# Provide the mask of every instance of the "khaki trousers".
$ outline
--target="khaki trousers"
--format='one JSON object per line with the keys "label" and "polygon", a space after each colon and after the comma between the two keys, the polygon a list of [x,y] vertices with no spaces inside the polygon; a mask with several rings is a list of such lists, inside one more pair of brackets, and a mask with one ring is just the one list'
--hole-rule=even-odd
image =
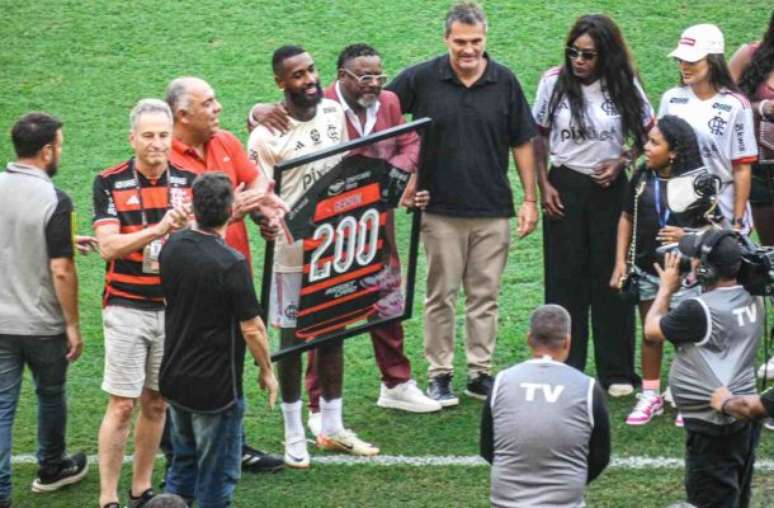
{"label": "khaki trousers", "polygon": [[510,226],[508,218],[461,218],[425,213],[422,218],[421,234],[426,253],[428,266],[426,295],[424,313],[424,344],[425,356],[429,364],[429,378],[452,373],[455,344],[455,310],[458,293],[462,284],[465,296],[465,329],[464,342],[469,377],[474,378],[480,373],[490,374],[495,343],[501,276],[506,263],[510,241]]}

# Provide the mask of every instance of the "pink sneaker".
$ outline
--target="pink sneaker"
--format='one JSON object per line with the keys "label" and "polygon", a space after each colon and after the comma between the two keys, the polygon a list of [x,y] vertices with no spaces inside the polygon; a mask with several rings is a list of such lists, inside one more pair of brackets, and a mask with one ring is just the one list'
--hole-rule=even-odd
{"label": "pink sneaker", "polygon": [[644,425],[651,421],[654,416],[663,414],[664,399],[658,394],[648,395],[641,393],[637,395],[638,401],[631,413],[627,416],[626,424],[635,426],[640,425]]}
{"label": "pink sneaker", "polygon": [[674,424],[676,427],[683,428],[684,426],[684,422],[683,418],[682,413],[678,412],[676,417],[675,420]]}

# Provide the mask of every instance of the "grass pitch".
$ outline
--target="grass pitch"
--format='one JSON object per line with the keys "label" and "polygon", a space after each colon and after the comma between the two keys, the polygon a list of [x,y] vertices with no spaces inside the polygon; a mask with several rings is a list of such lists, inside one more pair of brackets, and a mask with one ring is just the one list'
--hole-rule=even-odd
{"label": "grass pitch", "polygon": [[[443,52],[442,20],[449,3],[445,0],[374,2],[361,1],[255,2],[56,1],[22,2],[0,0],[4,21],[0,27],[0,121],[7,130],[15,118],[29,110],[46,110],[65,119],[65,150],[57,183],[73,197],[80,214],[79,232],[90,233],[91,183],[97,171],[128,158],[127,113],[141,97],[161,96],[167,83],[178,75],[199,75],[213,84],[224,107],[221,124],[245,139],[244,119],[248,107],[257,100],[272,101],[279,97],[270,70],[271,52],[283,43],[303,44],[316,59],[324,85],[333,80],[337,53],[347,44],[363,41],[374,45],[383,55],[386,71],[393,76],[404,67]],[[605,11],[618,22],[633,51],[646,89],[655,108],[662,92],[677,83],[677,69],[667,56],[684,28],[694,23],[715,22],[725,31],[728,57],[741,43],[760,38],[772,8],[767,0],[728,1],[696,0],[691,2],[655,0],[649,2],[591,1],[546,2],[501,0],[484,2],[490,21],[489,54],[515,71],[531,102],[540,73],[561,61],[566,31],[579,14]],[[488,468],[479,466],[366,466],[320,465],[307,472],[288,471],[273,476],[245,476],[238,487],[235,506],[485,506],[488,498]],[[463,397],[461,406],[436,415],[420,416],[376,409],[379,381],[369,340],[357,337],[347,342],[345,422],[390,455],[476,455],[480,403]],[[103,352],[99,305],[104,266],[96,256],[78,259],[81,284],[81,309],[86,351],[69,373],[70,414],[68,440],[70,449],[96,453],[96,437],[106,398],[100,390]],[[502,368],[527,357],[524,337],[529,311],[542,301],[541,236],[539,230],[527,239],[514,242],[503,284],[496,366]],[[665,506],[684,497],[681,470],[609,470],[589,489],[589,506]],[[628,428],[622,423],[633,403],[632,399],[611,401],[614,453],[619,456],[682,457],[684,436],[668,414],[644,428]],[[18,465],[14,472],[14,507],[95,506],[99,482],[95,469],[82,484],[51,495],[32,495],[28,489],[36,471],[33,465]],[[281,414],[268,411],[255,385],[255,368],[246,368],[248,411],[246,421],[249,443],[276,453],[282,449]],[[419,383],[424,386],[426,365],[422,357],[421,305],[424,288],[424,263],[420,262],[414,319],[406,323],[406,347]],[[30,381],[26,380],[16,421],[13,453],[28,454],[35,451],[35,403]],[[757,506],[774,505],[774,475],[758,473],[754,484]],[[8,135],[0,137],[0,160],[14,159]],[[464,356],[458,349],[456,390],[464,389]],[[773,449],[770,436],[764,435],[758,456],[770,457]],[[253,227],[253,246],[257,254],[263,250]],[[127,490],[129,467],[125,467],[121,488]],[[255,258],[260,274],[260,254]],[[462,335],[460,312],[458,338]]]}

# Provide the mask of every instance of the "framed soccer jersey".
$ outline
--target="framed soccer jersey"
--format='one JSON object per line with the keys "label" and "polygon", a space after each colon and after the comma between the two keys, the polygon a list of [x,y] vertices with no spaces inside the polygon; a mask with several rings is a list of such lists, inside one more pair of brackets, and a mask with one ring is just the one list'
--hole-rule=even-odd
{"label": "framed soccer jersey", "polygon": [[[272,358],[276,360],[286,354],[314,348],[327,341],[348,338],[393,321],[411,318],[419,235],[419,211],[408,214],[396,213],[410,177],[409,173],[381,159],[361,155],[357,149],[426,126],[431,120],[423,119],[280,162],[274,166],[275,191],[281,196],[294,196],[287,201],[290,209],[285,219],[281,237],[266,248],[262,291],[265,313],[264,320],[277,328],[293,328],[299,343],[284,349],[274,348]],[[314,175],[301,193],[288,193],[285,184],[305,180],[299,173],[305,168]],[[287,263],[291,256],[296,263]]]}

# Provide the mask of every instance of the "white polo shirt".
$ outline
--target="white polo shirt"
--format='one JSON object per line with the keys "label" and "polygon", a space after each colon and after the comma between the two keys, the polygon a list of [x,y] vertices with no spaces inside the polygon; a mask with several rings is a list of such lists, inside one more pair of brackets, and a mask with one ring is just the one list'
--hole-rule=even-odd
{"label": "white polo shirt", "polygon": [[[551,97],[559,76],[560,68],[556,67],[544,73],[539,83],[533,108],[533,115],[536,122],[543,132],[549,131],[550,161],[553,166],[565,166],[581,173],[589,175],[604,161],[619,158],[623,152],[625,142],[622,130],[621,116],[608,94],[605,85],[601,79],[591,84],[581,86],[584,99],[586,126],[587,133],[582,133],[572,118],[569,102],[566,96],[562,98],[551,119],[549,108]],[[649,125],[653,120],[653,109],[639,83],[635,80],[635,86],[643,104],[643,125]]]}

